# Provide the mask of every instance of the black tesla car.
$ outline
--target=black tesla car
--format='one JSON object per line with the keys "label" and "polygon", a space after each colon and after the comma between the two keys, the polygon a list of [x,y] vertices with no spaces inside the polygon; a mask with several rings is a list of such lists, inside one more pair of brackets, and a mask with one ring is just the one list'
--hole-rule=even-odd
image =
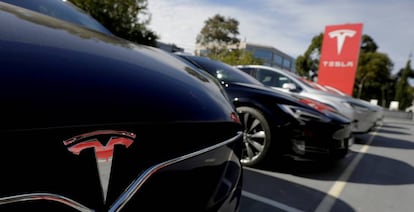
{"label": "black tesla car", "polygon": [[0,211],[166,211],[238,211],[242,181],[241,147],[242,143],[242,127],[233,105],[228,102],[223,90],[217,83],[166,52],[155,48],[135,44],[21,8],[0,2],[0,78],[1,120],[0,133],[1,141],[0,168]]}
{"label": "black tesla car", "polygon": [[256,166],[261,163],[268,162],[274,163],[277,158],[287,156],[296,160],[329,160],[334,161],[343,158],[347,153],[349,148],[348,143],[352,137],[350,120],[339,114],[332,108],[314,100],[295,96],[276,91],[265,86],[254,78],[239,70],[222,62],[203,57],[177,53],[176,56],[207,72],[219,80],[236,108],[244,128],[243,138],[244,144],[241,162],[247,166]]}

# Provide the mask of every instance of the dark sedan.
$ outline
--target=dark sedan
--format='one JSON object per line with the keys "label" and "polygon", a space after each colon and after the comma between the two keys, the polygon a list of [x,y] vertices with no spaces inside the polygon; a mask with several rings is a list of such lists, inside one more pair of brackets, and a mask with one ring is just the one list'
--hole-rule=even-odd
{"label": "dark sedan", "polygon": [[138,45],[21,8],[0,2],[0,91],[2,124],[0,128],[1,145],[0,164],[0,211],[166,211],[238,211],[242,181],[241,147],[242,143],[242,127],[233,105],[229,103],[217,83],[176,58],[159,49]]}
{"label": "dark sedan", "polygon": [[276,162],[275,158],[281,156],[287,156],[299,160],[323,160],[328,159],[336,160],[344,157],[348,151],[348,142],[352,137],[350,120],[335,112],[333,108],[310,99],[304,98],[300,98],[268,88],[247,74],[235,68],[224,63],[207,58],[183,54],[176,54],[177,56],[207,72],[220,81],[229,97],[237,109],[239,116],[244,127],[244,145],[242,159],[242,163],[247,166],[254,166],[267,161],[272,163]]}

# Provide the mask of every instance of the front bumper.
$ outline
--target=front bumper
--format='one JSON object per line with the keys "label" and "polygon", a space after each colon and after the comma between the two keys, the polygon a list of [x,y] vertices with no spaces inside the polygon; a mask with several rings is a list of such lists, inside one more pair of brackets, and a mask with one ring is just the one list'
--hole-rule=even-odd
{"label": "front bumper", "polygon": [[295,132],[301,135],[290,139],[290,146],[289,150],[286,155],[291,157],[297,160],[312,160],[335,159],[339,159],[345,157],[347,153],[349,148],[354,142],[354,138],[352,132],[352,125],[348,124],[346,125],[334,125],[317,130],[317,129],[310,130],[308,129],[302,129],[301,128],[302,132]]}

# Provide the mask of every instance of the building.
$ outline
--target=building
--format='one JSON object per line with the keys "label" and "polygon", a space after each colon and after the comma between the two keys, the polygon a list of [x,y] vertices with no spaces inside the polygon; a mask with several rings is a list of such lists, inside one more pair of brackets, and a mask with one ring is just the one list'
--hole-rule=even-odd
{"label": "building", "polygon": [[[264,63],[263,65],[274,67],[290,71],[296,74],[295,62],[295,58],[281,51],[276,48],[271,46],[261,45],[244,42],[240,42],[238,46],[228,48],[235,48],[245,50],[251,52],[255,58],[261,59]],[[202,46],[196,46],[195,54],[198,55],[203,56],[207,55],[207,49]]]}
{"label": "building", "polygon": [[239,46],[240,49],[244,49],[252,53],[255,58],[257,58],[261,59],[264,63],[263,65],[274,67],[290,71],[296,73],[295,62],[295,58],[271,46],[268,46],[248,43],[246,42],[241,42]]}

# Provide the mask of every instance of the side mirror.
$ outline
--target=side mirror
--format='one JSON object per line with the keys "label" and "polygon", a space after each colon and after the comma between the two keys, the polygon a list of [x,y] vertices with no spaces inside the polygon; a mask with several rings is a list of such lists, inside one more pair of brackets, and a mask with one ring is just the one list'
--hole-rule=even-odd
{"label": "side mirror", "polygon": [[282,86],[283,89],[286,89],[290,91],[296,90],[296,85],[292,83],[284,83]]}

